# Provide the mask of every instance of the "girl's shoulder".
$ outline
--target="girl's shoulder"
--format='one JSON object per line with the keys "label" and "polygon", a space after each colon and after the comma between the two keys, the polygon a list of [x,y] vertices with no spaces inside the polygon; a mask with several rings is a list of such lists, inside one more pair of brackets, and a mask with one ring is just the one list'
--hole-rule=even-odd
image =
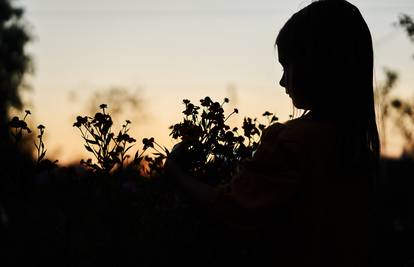
{"label": "girl's shoulder", "polygon": [[286,128],[286,125],[282,123],[275,123],[271,125],[264,129],[261,137],[261,141],[268,141],[273,140],[279,136]]}
{"label": "girl's shoulder", "polygon": [[299,118],[290,120],[284,123],[276,123],[266,128],[263,134],[263,140],[274,139],[283,140],[301,143],[311,143],[328,142],[336,137],[339,129],[336,124],[330,121],[315,120],[305,116]]}

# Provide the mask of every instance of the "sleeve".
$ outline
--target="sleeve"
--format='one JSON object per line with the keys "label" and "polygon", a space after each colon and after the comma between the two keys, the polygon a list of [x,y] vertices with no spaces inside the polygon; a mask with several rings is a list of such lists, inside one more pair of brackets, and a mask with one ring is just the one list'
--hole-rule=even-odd
{"label": "sleeve", "polygon": [[277,213],[278,209],[287,205],[295,196],[299,192],[302,182],[302,173],[300,164],[298,164],[301,146],[300,143],[292,139],[280,138],[282,132],[286,127],[282,124],[276,124],[265,131],[262,136],[260,144],[252,160],[245,163],[240,167],[238,173],[229,184],[220,187],[216,189],[216,197],[210,204],[211,211],[221,217],[227,223],[238,228],[247,229],[254,229],[260,227]]}

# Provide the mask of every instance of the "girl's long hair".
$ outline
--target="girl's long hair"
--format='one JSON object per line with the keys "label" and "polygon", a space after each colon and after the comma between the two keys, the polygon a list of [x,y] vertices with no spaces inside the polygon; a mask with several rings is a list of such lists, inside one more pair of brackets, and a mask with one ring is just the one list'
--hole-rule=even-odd
{"label": "girl's long hair", "polygon": [[360,12],[355,6],[344,0],[321,0],[312,3],[293,15],[282,28],[276,40],[277,49],[285,55],[288,60],[301,65],[306,71],[306,88],[311,88],[310,92],[305,92],[308,99],[313,103],[315,116],[321,119],[333,119],[341,126],[345,135],[358,136],[363,142],[364,152],[375,171],[377,171],[380,155],[380,142],[376,122],[373,86],[373,51],[371,34],[367,25]]}

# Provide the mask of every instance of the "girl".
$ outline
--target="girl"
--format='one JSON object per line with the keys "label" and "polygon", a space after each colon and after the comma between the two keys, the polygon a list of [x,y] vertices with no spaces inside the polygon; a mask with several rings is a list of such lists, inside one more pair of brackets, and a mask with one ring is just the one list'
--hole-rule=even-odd
{"label": "girl", "polygon": [[185,146],[176,146],[166,164],[166,170],[195,198],[206,205],[208,209],[230,224],[242,229],[253,231],[259,235],[264,254],[270,255],[275,266],[285,267],[290,266],[371,266],[373,260],[371,256],[372,228],[371,222],[372,212],[371,203],[374,181],[377,171],[380,152],[379,140],[375,117],[373,91],[373,50],[370,32],[359,10],[353,5],[343,0],[321,0],[312,3],[292,16],[283,27],[276,39],[279,61],[284,70],[280,83],[292,100],[296,108],[306,110],[303,115],[284,124],[276,124],[267,128],[262,135],[261,143],[252,160],[240,167],[239,174],[227,185],[218,189],[198,182],[182,170],[175,160],[185,154]]}

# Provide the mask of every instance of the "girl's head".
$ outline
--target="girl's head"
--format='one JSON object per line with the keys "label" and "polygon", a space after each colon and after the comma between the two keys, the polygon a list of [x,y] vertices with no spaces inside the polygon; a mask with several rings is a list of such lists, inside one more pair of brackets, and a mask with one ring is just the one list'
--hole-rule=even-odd
{"label": "girl's head", "polygon": [[301,109],[309,110],[317,117],[341,120],[344,124],[351,120],[355,129],[368,136],[367,142],[371,151],[379,155],[379,145],[378,134],[375,119],[373,88],[373,52],[371,35],[367,25],[358,9],[353,5],[344,0],[320,0],[312,3],[293,15],[282,28],[276,40],[279,57],[279,61],[285,70],[280,83],[292,99],[295,106]]}

